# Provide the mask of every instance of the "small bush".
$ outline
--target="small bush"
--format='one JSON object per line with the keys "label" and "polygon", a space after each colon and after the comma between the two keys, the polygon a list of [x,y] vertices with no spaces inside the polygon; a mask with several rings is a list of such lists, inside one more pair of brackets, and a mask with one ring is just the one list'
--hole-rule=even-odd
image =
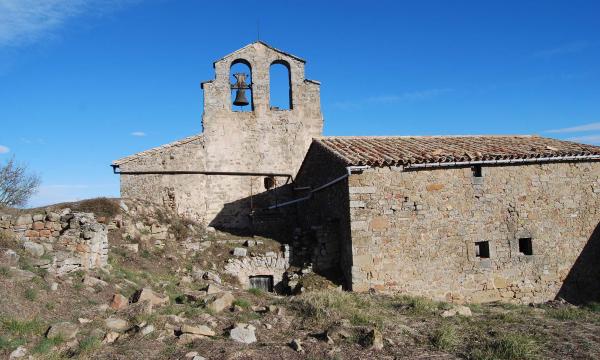
{"label": "small bush", "polygon": [[455,328],[447,324],[444,324],[436,329],[431,336],[431,342],[434,347],[441,350],[447,351],[451,350],[456,347],[460,339]]}
{"label": "small bush", "polygon": [[28,288],[24,293],[24,297],[28,300],[31,301],[35,301],[37,298],[37,292],[36,290],[32,288]]}
{"label": "small bush", "polygon": [[475,360],[494,360],[498,359],[509,360],[523,360],[536,359],[539,348],[535,340],[528,336],[520,334],[508,334],[487,343],[482,347],[484,348],[475,349],[471,355],[471,358]]}
{"label": "small bush", "polygon": [[0,247],[5,247],[10,248],[15,245],[16,241],[16,238],[13,232],[6,230],[0,229]]}

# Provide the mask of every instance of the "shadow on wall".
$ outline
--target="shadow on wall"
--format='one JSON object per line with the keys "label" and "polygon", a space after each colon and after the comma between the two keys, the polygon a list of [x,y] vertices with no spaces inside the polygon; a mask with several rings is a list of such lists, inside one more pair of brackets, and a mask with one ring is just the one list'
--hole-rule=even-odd
{"label": "shadow on wall", "polygon": [[[279,187],[225,204],[221,210],[209,225],[222,232],[238,236],[258,236],[272,239],[282,244],[288,244],[292,247],[290,265],[301,268],[314,260],[312,256],[316,249],[322,251],[318,237],[337,237],[341,236],[337,229],[340,225],[336,221],[329,219],[320,223],[325,225],[314,227],[308,231],[295,232],[296,227],[302,226],[307,214],[300,213],[296,204],[268,210],[269,206],[286,202],[294,199],[293,183]],[[326,249],[335,257],[324,259],[330,266],[326,267],[321,261],[313,264],[313,271],[336,284],[344,284],[343,277],[339,268],[339,260],[340,254],[338,250]],[[333,245],[328,243],[329,247],[340,246],[337,240]]]}
{"label": "shadow on wall", "polygon": [[571,269],[564,282],[557,296],[573,304],[581,304],[600,301],[600,222],[596,227]]}
{"label": "shadow on wall", "polygon": [[288,184],[225,204],[221,210],[209,225],[220,231],[239,236],[259,236],[271,238],[283,244],[290,243],[293,229],[289,224],[293,220],[294,206],[290,206],[271,210],[267,209],[269,206],[282,203],[293,199],[293,191],[292,184]]}

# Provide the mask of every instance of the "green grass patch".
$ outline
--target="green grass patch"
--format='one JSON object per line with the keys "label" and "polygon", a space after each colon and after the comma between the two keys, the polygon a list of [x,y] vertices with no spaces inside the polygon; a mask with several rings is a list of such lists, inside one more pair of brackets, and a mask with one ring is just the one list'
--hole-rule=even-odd
{"label": "green grass patch", "polygon": [[598,302],[593,302],[585,305],[584,308],[585,309],[591,312],[596,312],[596,313],[600,312],[600,303]]}
{"label": "green grass patch", "polygon": [[470,357],[474,360],[494,360],[498,359],[505,360],[525,360],[536,359],[539,351],[539,347],[536,341],[532,337],[522,334],[514,334],[507,334],[499,338],[488,341],[480,348],[474,349]]}
{"label": "green grass patch", "polygon": [[414,315],[430,315],[435,313],[441,310],[446,310],[451,308],[451,305],[443,302],[438,302],[428,299],[420,297],[403,295],[395,297],[393,305],[396,309],[403,311],[402,312]]}
{"label": "green grass patch", "polygon": [[58,337],[48,338],[44,338],[32,349],[32,353],[35,354],[46,354],[51,351],[54,347],[59,345],[63,343],[64,339],[60,336],[56,336]]}
{"label": "green grass patch", "polygon": [[308,292],[294,298],[291,302],[291,307],[295,310],[308,321],[314,321],[318,323],[322,323],[334,321],[340,319],[347,319],[356,324],[365,325],[371,325],[382,328],[385,317],[385,302],[380,298],[376,298],[366,294],[361,294],[346,292],[335,290],[320,290],[318,291]]}
{"label": "green grass patch", "polygon": [[232,304],[240,307],[245,309],[250,308],[251,304],[248,300],[239,298],[241,299],[235,299]]}
{"label": "green grass patch", "polygon": [[26,289],[23,296],[28,300],[31,301],[35,301],[37,298],[37,290],[33,288],[29,288],[27,289]]}
{"label": "green grass patch", "polygon": [[436,348],[440,350],[449,351],[453,349],[459,344],[460,338],[454,326],[447,324],[443,324],[434,331],[430,338],[431,344]]}
{"label": "green grass patch", "polygon": [[0,266],[0,276],[7,277],[9,277],[11,273],[10,274],[10,269],[7,267],[2,266],[1,268]]}
{"label": "green grass patch", "polygon": [[27,320],[21,320],[2,318],[0,321],[1,326],[4,330],[9,332],[13,334],[19,335],[42,334],[46,330],[46,326],[42,322],[37,319]]}
{"label": "green grass patch", "polygon": [[26,343],[27,342],[23,339],[19,338],[15,339],[11,339],[7,337],[4,336],[0,336],[0,351],[4,350],[11,351],[22,345]]}
{"label": "green grass patch", "polygon": [[552,318],[562,321],[578,320],[584,318],[586,315],[585,311],[578,308],[572,307],[566,307],[562,308],[555,308],[547,309],[547,315]]}
{"label": "green grass patch", "polygon": [[251,288],[247,290],[249,291],[248,292],[256,296],[260,296],[264,295],[264,291],[262,289],[258,288]]}
{"label": "green grass patch", "polygon": [[87,336],[79,342],[79,346],[77,351],[77,355],[81,355],[81,354],[93,352],[93,351],[101,346],[101,339],[95,336]]}

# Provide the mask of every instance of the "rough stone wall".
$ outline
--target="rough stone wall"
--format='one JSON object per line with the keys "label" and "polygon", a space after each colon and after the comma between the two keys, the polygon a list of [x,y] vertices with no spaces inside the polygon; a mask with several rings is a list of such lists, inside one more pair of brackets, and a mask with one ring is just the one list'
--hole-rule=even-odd
{"label": "rough stone wall", "polygon": [[276,252],[272,251],[267,253],[241,257],[236,259],[228,259],[227,263],[224,268],[225,272],[236,277],[244,289],[250,288],[250,276],[272,276],[274,288],[280,288],[282,285],[283,275],[289,266],[289,259],[290,255],[289,248],[286,246],[284,251]]}
{"label": "rough stone wall", "polygon": [[[183,215],[199,221],[205,221],[207,202],[207,193],[205,189],[208,175],[200,174],[121,174],[121,197],[125,198],[140,199],[163,205]],[[200,134],[190,141],[178,143],[145,153],[135,159],[120,165],[120,171],[205,171],[204,161],[205,155],[204,139]]]}
{"label": "rough stone wall", "polygon": [[[305,79],[303,61],[256,42],[245,47],[225,57],[214,64],[216,76],[214,80],[203,83],[204,94],[203,133],[195,141],[164,147],[141,156],[120,166],[122,171],[177,170],[188,170],[218,172],[275,173],[294,175],[297,171],[313,137],[321,136],[323,123],[320,107],[319,83]],[[158,203],[164,203],[166,198],[173,197],[177,211],[182,214],[218,228],[245,228],[249,227],[250,197],[264,192],[264,176],[218,175],[127,175],[121,175],[121,197],[146,199]],[[231,106],[230,69],[233,62],[243,60],[250,64],[252,77],[252,94],[254,109],[250,112],[232,111]],[[288,110],[271,109],[269,105],[269,77],[270,65],[274,62],[283,62],[289,66],[292,95],[292,108]],[[286,177],[277,177],[278,186],[285,183]]]}
{"label": "rough stone wall", "polygon": [[25,251],[38,258],[34,265],[56,274],[63,274],[78,270],[88,270],[106,266],[108,258],[108,247],[107,226],[96,221],[93,214],[81,213],[72,213],[68,208],[59,213],[49,211],[31,214],[12,215],[0,214],[0,229],[7,230],[13,232]]}
{"label": "rough stone wall", "polygon": [[[325,275],[334,275],[339,272],[347,284],[351,278],[350,270],[351,266],[350,217],[349,208],[348,185],[347,178],[321,191],[313,193],[309,200],[298,203],[297,208],[298,213],[297,220],[303,233],[295,238],[293,244],[293,261],[299,261],[304,265],[311,262],[315,272]],[[296,179],[296,187],[308,187],[315,189],[347,173],[346,168],[340,160],[330,153],[317,148],[318,145],[312,145],[308,152]],[[307,192],[298,194],[298,197],[306,196]]]}
{"label": "rough stone wall", "polygon": [[[579,162],[496,167],[483,167],[483,179],[474,178],[470,168],[457,168],[438,170],[404,171],[400,168],[376,168],[350,176],[349,183],[353,262],[352,271],[352,289],[363,292],[371,288],[389,291],[398,291],[456,302],[468,301],[479,302],[498,300],[523,303],[545,301],[555,298],[568,281],[574,282],[582,291],[591,287],[598,289],[598,264],[582,264],[580,260],[596,239],[600,217],[600,163]],[[490,259],[475,257],[475,243],[479,241],[489,241]],[[533,238],[533,256],[519,253],[519,238]]]}

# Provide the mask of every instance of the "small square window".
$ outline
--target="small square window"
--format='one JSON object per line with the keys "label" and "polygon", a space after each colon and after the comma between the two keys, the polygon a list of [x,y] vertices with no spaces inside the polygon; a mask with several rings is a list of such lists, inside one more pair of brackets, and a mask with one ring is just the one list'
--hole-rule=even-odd
{"label": "small square window", "polygon": [[533,255],[532,243],[532,239],[530,238],[520,238],[519,241],[519,252],[525,255]]}
{"label": "small square window", "polygon": [[475,243],[475,256],[482,259],[485,258],[489,258],[490,256],[489,245],[489,241],[481,241]]}
{"label": "small square window", "polygon": [[474,165],[472,168],[473,177],[478,178],[482,178],[482,166],[480,165]]}

